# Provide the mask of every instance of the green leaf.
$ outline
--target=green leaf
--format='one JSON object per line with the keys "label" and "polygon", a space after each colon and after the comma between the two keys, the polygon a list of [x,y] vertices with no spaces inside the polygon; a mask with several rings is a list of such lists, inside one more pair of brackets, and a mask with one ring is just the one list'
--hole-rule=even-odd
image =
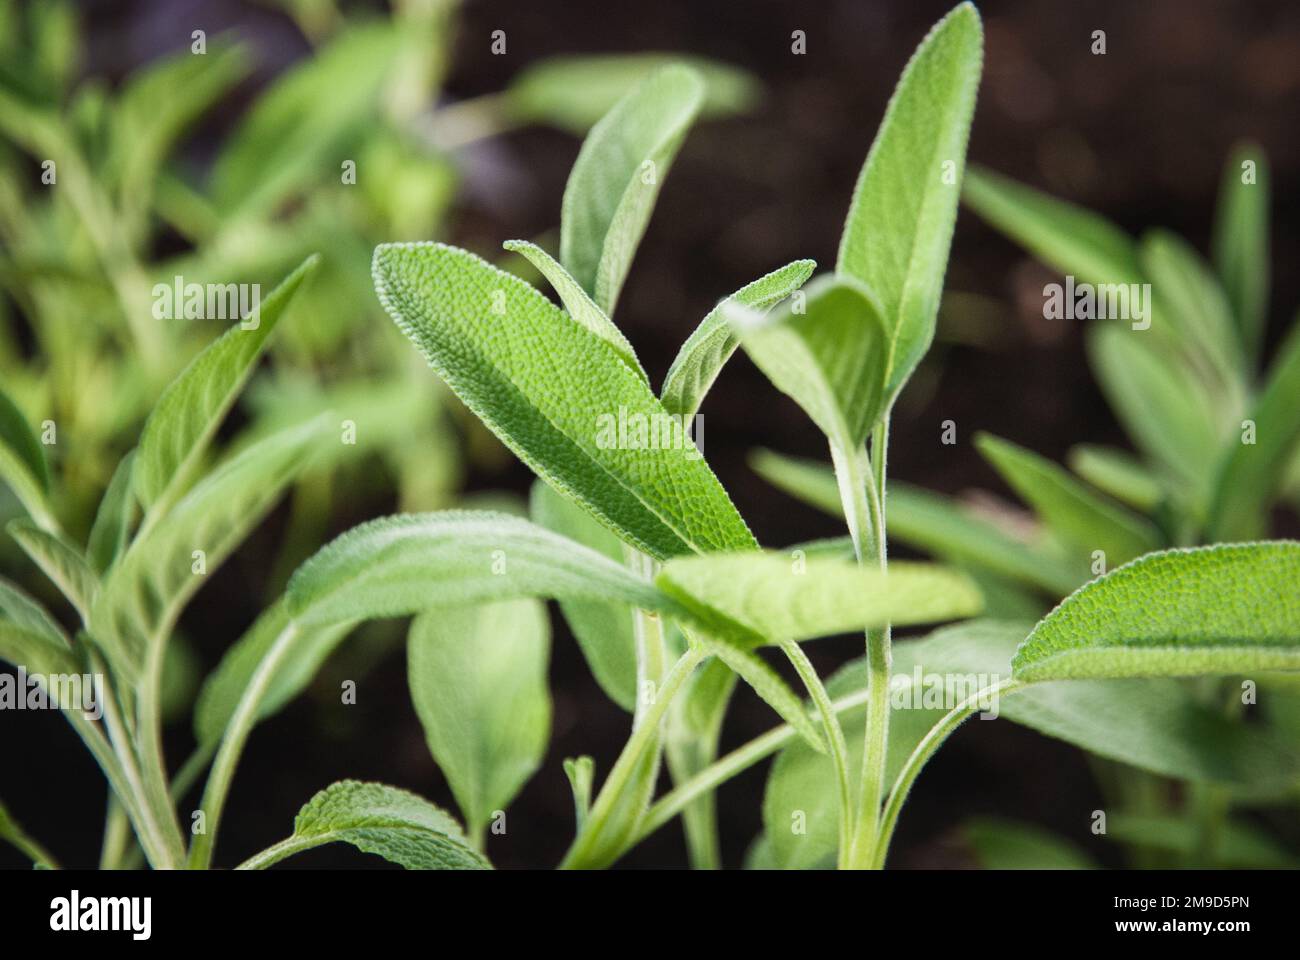
{"label": "green leaf", "polygon": [[[1258,727],[1234,721],[1203,703],[1188,683],[1165,677],[1093,680],[1063,680],[1030,684],[986,703],[1001,717],[1103,757],[1173,778],[1230,785],[1290,782],[1300,765],[1293,745],[1280,738],[1261,736]],[[977,620],[945,627],[922,639],[897,642],[893,648],[890,731],[886,776],[892,784],[911,752],[954,705],[974,693],[1008,677],[1014,650],[1032,626],[1028,623]],[[797,869],[835,862],[839,802],[831,762],[796,742],[780,752],[769,776],[763,807],[765,828],[782,867]],[[866,688],[866,658],[858,658],[826,681],[828,694],[836,700],[860,693]],[[853,774],[861,761],[864,706],[841,712]],[[796,811],[802,811],[803,834],[791,830]]]}
{"label": "green leaf", "polygon": [[1225,293],[1210,268],[1184,240],[1168,231],[1152,230],[1141,237],[1139,256],[1143,271],[1152,286],[1152,303],[1156,305],[1154,324],[1165,328],[1216,379],[1212,381],[1230,410],[1237,410],[1244,400],[1246,361]]}
{"label": "green leaf", "polygon": [[476,415],[537,474],[596,515],[627,542],[658,559],[695,550],[738,549],[755,545],[751,534],[690,438],[683,436],[681,418],[673,418],[606,341],[574,322],[531,286],[464,251],[436,244],[381,245],[375,251],[374,274],[380,301],[437,372]]}
{"label": "green leaf", "polygon": [[137,452],[133,449],[119,463],[101,500],[89,535],[87,552],[92,568],[101,573],[105,572],[125,549],[136,509],[133,472]]}
{"label": "green leaf", "polygon": [[[633,623],[634,609],[625,603],[611,600],[572,599],[560,601],[560,608],[595,678],[609,698],[629,713],[635,709],[637,668]],[[624,549],[619,539],[582,508],[554,491],[544,481],[538,480],[533,483],[530,501],[530,513],[534,522],[597,552],[619,565],[623,562]]]}
{"label": "green leaf", "polygon": [[1019,649],[1014,660],[1014,676],[1024,680],[1094,677],[1217,675],[1300,668],[1300,543],[1280,541],[1168,551],[1149,555],[1088,584],[1069,597],[1035,628]]}
{"label": "green leaf", "polygon": [[1142,280],[1135,243],[1131,237],[1111,222],[1092,212],[978,167],[972,167],[966,174],[963,196],[966,204],[993,226],[1027,249],[1045,263],[1084,282],[1096,285],[1138,283]]}
{"label": "green leaf", "polygon": [[371,618],[405,616],[435,607],[530,596],[563,599],[614,600],[673,616],[682,609],[629,570],[590,549],[519,518],[485,511],[445,511],[436,513],[390,517],[364,523],[330,542],[299,568],[290,581],[286,592],[289,614],[299,625],[310,626]]}
{"label": "green leaf", "polygon": [[1162,546],[1162,537],[1153,524],[1088,489],[1055,464],[1027,450],[988,434],[978,434],[975,443],[980,452],[1063,543],[1080,551],[1081,562],[1098,549],[1104,552],[1107,566],[1115,566]]}
{"label": "green leaf", "polygon": [[575,830],[580,831],[585,821],[590,808],[595,769],[593,757],[584,755],[576,758],[566,758],[563,762],[563,768],[569,781],[573,795],[575,811]]}
{"label": "green leaf", "polygon": [[77,611],[83,622],[88,623],[91,609],[99,589],[99,580],[78,548],[61,535],[44,530],[25,517],[10,521],[6,529],[28,555],[60,590]]}
{"label": "green leaf", "polygon": [[[1164,676],[1089,680],[1074,679],[1036,682],[999,697],[998,716],[1115,761],[1175,779],[1209,783],[1275,785],[1290,781],[1300,769],[1300,757],[1286,739],[1264,735],[1258,727],[1227,718],[1221,711],[1205,704],[1194,685]],[[925,639],[895,644],[895,677],[915,672],[919,663],[922,677],[965,678],[980,685],[1007,678],[1018,646],[1031,629],[1029,623],[974,621],[937,630]],[[909,753],[945,711],[916,709],[920,704],[913,698],[909,709],[895,710],[893,718],[908,717],[897,724],[901,749]],[[856,689],[865,688],[865,668],[859,660],[849,670],[857,671]]]}
{"label": "green leaf", "polygon": [[1256,144],[1241,144],[1236,147],[1225,165],[1216,214],[1213,244],[1213,259],[1234,313],[1242,347],[1247,357],[1258,358],[1267,320],[1269,281],[1269,221],[1270,177],[1266,156]]}
{"label": "green leaf", "polygon": [[[1197,855],[1202,840],[1198,824],[1191,820],[1159,815],[1145,815],[1116,812],[1108,821],[1106,835],[1112,841],[1186,856]],[[1268,834],[1245,822],[1229,821],[1222,826],[1215,853],[1213,866],[1231,869],[1296,869],[1300,861]]]}
{"label": "green leaf", "polygon": [[1291,459],[1300,448],[1300,323],[1296,323],[1279,352],[1263,389],[1248,417],[1253,428],[1252,443],[1244,442],[1246,424],[1242,424],[1242,432],[1230,446],[1217,475],[1210,510],[1209,537],[1214,540],[1238,540],[1262,537],[1268,533],[1269,508],[1279,495]]}
{"label": "green leaf", "polygon": [[858,179],[840,243],[837,272],[867,284],[879,298],[891,345],[887,373],[886,406],[892,400],[931,343],[955,219],[966,148],[982,65],[982,26],[975,6],[963,2],[935,26],[920,45],[904,71]]}
{"label": "green leaf", "polygon": [[47,495],[50,484],[49,468],[41,445],[32,431],[25,417],[4,391],[0,388],[0,481],[8,484],[21,504],[34,519],[43,526],[50,527],[55,523]]}
{"label": "green leaf", "polygon": [[1084,444],[1078,444],[1071,448],[1068,455],[1069,468],[1087,482],[1118,500],[1145,513],[1153,512],[1164,499],[1164,492],[1158,480],[1131,454],[1115,448]]}
{"label": "green leaf", "polygon": [[570,316],[588,330],[607,341],[630,368],[648,382],[648,378],[636,356],[634,348],[613,322],[563,267],[541,248],[527,241],[513,240],[502,244],[505,249],[523,256],[539,270],[556,291]]}
{"label": "green leaf", "polygon": [[294,853],[333,842],[346,842],[365,852],[375,854],[409,869],[458,870],[491,868],[485,858],[470,846],[457,823],[444,811],[414,794],[382,784],[345,780],[333,784],[318,793],[301,809],[296,818],[293,836],[255,859],[260,867],[268,866]]}
{"label": "green leaf", "polygon": [[584,134],[613,106],[654,72],[672,63],[684,64],[699,74],[704,83],[704,97],[699,117],[720,117],[748,110],[760,96],[760,83],[750,73],[725,63],[698,57],[684,57],[674,54],[647,53],[607,55],[568,55],[549,58],[534,62],[515,75],[505,93],[508,111],[514,118],[526,122],[545,122],[579,135]]}
{"label": "green leaf", "polygon": [[161,521],[139,535],[108,574],[91,613],[92,635],[108,648],[128,677],[141,667],[150,644],[165,642],[168,629],[190,598],[271,509],[286,486],[307,466],[313,452],[326,443],[328,413],[310,422],[272,434],[225,461],[187,493]]}
{"label": "green leaf", "polygon": [[[1083,574],[1053,554],[1038,550],[1004,534],[996,525],[964,510],[940,496],[893,480],[888,492],[889,532],[892,538],[956,564],[975,567],[1059,596],[1070,592],[1082,582]],[[758,449],[751,454],[750,463],[755,472],[781,490],[836,517],[843,517],[842,504],[833,470],[829,465]]]}
{"label": "green leaf", "polygon": [[370,23],[349,28],[311,57],[288,69],[255,103],[226,142],[211,174],[211,194],[228,221],[273,208],[277,203],[315,178],[337,177],[345,146],[369,124],[374,123],[381,92],[407,39],[396,26],[388,23]]}
{"label": "green leaf", "polygon": [[774,669],[757,654],[723,641],[706,644],[708,649],[750,686],[759,697],[776,711],[782,719],[799,733],[805,743],[819,755],[828,752],[820,723],[814,720],[800,699]]}
{"label": "green leaf", "polygon": [[[202,747],[215,748],[221,740],[228,724],[263,658],[289,623],[285,602],[281,600],[265,611],[235,644],[228,649],[215,670],[206,679],[194,707],[194,737]],[[258,707],[257,720],[261,721],[273,715],[295,698],[309,685],[321,664],[356,624],[345,622],[299,631],[273,676]]]}
{"label": "green leaf", "polygon": [[50,485],[49,469],[42,446],[31,429],[24,415],[4,391],[0,389],[0,449],[7,449],[10,455],[27,470],[43,492],[48,492]]}
{"label": "green leaf", "polygon": [[623,98],[593,128],[583,144],[566,185],[561,212],[561,262],[604,311],[612,314],[638,244],[645,230],[659,189],[704,98],[704,83],[692,69],[674,63],[656,72]]}
{"label": "green leaf", "polygon": [[23,828],[12,816],[4,804],[0,801],[0,839],[11,844],[32,862],[34,867],[44,869],[57,869],[57,864],[48,853],[33,839],[29,836]]}
{"label": "green leaf", "polygon": [[160,170],[174,144],[190,124],[227,93],[248,71],[249,57],[241,47],[213,37],[205,54],[199,57],[188,50],[160,58],[132,73],[123,84],[111,117],[113,125],[108,168],[122,200],[138,209],[147,206]]}
{"label": "green leaf", "polygon": [[1217,430],[1218,412],[1208,405],[1202,387],[1144,331],[1134,331],[1107,324],[1094,324],[1088,332],[1088,345],[1092,369],[1113,410],[1136,445],[1196,496],[1204,497],[1208,491],[1209,468],[1221,447]]}
{"label": "green leaf", "polygon": [[136,493],[146,510],[165,510],[184,488],[193,469],[250,375],[269,337],[303,281],[316,267],[320,259],[314,256],[305,261],[276,288],[259,307],[257,326],[245,330],[243,320],[203,350],[163,392],[142,431],[134,473]]}
{"label": "green leaf", "polygon": [[747,354],[781,392],[794,399],[836,447],[849,453],[861,447],[883,409],[888,351],[886,324],[880,306],[868,290],[854,280],[828,276],[815,279],[806,290],[803,304],[786,303],[764,318],[747,308],[726,304],[723,308]]}
{"label": "green leaf", "polygon": [[655,579],[661,590],[677,600],[717,634],[741,645],[814,638],[891,624],[900,626],[973,615],[981,608],[980,594],[963,574],[926,564],[901,562],[891,565],[888,573],[847,562],[817,557],[795,558],[776,552],[750,552],[671,559]]}
{"label": "green leaf", "polygon": [[80,673],[81,671],[65,633],[46,610],[7,580],[0,578],[0,658],[25,668],[29,673],[49,675]]}
{"label": "green leaf", "polygon": [[962,832],[983,868],[994,870],[1083,870],[1096,869],[1096,863],[1073,844],[1051,832],[1031,824],[994,817],[978,817],[967,821]]}
{"label": "green leaf", "polygon": [[698,411],[704,397],[739,343],[726,316],[726,306],[735,305],[763,312],[794,293],[811,275],[816,266],[813,260],[797,260],[756,280],[737,291],[716,306],[683,344],[668,371],[661,392],[661,401],[668,412],[692,418]]}
{"label": "green leaf", "polygon": [[551,703],[546,681],[551,632],[544,603],[535,599],[522,598],[472,606],[444,607],[421,614],[412,622],[408,640],[408,677],[412,701],[434,758],[446,777],[472,835],[479,835],[498,810],[505,810],[542,763],[550,733]]}

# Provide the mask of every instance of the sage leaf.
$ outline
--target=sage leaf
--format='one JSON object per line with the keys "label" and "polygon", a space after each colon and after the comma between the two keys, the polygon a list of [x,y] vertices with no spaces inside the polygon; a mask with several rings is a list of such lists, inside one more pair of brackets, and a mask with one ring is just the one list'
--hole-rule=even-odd
{"label": "sage leaf", "polygon": [[486,859],[471,847],[457,823],[444,811],[413,793],[382,784],[346,780],[335,783],[316,794],[296,815],[293,835],[241,866],[265,868],[293,854],[332,842],[344,842],[409,869],[449,870],[491,869]]}
{"label": "sage leaf", "polygon": [[[391,316],[467,406],[521,459],[559,491],[583,505],[630,544],[658,559],[695,550],[737,549],[754,546],[753,537],[695,446],[649,390],[606,341],[575,323],[534,288],[465,251],[436,244],[394,244],[376,248],[374,270],[377,293]],[[634,435],[638,422],[645,434],[651,424],[670,437],[652,445],[646,437]],[[634,433],[622,437],[630,420]]]}
{"label": "sage leaf", "polygon": [[560,261],[603,311],[612,314],[637,247],[643,235],[660,188],[690,126],[704,101],[704,83],[692,69],[675,63],[656,72],[627,94],[594,126],[584,142],[570,174],[562,199]]}
{"label": "sage leaf", "polygon": [[[1198,854],[1202,840],[1198,826],[1194,821],[1171,816],[1145,815],[1119,811],[1108,820],[1106,836],[1112,841],[1187,857]],[[1214,863],[1203,865],[1232,869],[1297,869],[1300,861],[1266,833],[1246,822],[1230,820],[1223,824],[1212,854]]]}
{"label": "sage leaf", "polygon": [[295,572],[286,590],[289,615],[303,627],[371,618],[405,616],[438,606],[510,599],[525,596],[617,601],[673,616],[682,609],[648,582],[635,576],[631,571],[592,550],[520,518],[486,511],[444,511],[430,514],[389,517],[362,524],[327,544]]}
{"label": "sage leaf", "polygon": [[57,869],[58,865],[46,850],[28,834],[20,824],[16,821],[2,802],[0,802],[0,839],[11,844],[32,862],[33,866],[39,869]]}
{"label": "sage leaf", "polygon": [[1143,464],[1127,452],[1114,448],[1079,443],[1070,449],[1067,462],[1074,473],[1095,487],[1120,501],[1145,513],[1153,512],[1164,499],[1165,494],[1160,483]]}
{"label": "sage leaf", "polygon": [[[283,598],[262,613],[237,642],[228,649],[216,668],[205,680],[194,706],[194,732],[200,747],[214,748],[219,744],[231,719],[260,664],[289,622]],[[258,707],[256,718],[260,721],[272,716],[306,689],[324,661],[356,624],[345,621],[298,632],[271,679]]]}
{"label": "sage leaf", "polygon": [[272,434],[226,460],[184,495],[161,521],[135,539],[105,579],[91,613],[91,633],[110,653],[127,676],[135,676],[152,644],[165,642],[167,629],[192,596],[269,511],[287,485],[299,475],[328,434],[328,413],[312,421]]}
{"label": "sage leaf", "polygon": [[413,620],[408,637],[408,679],[413,703],[433,757],[449,782],[471,836],[479,836],[498,810],[505,810],[542,762],[550,735],[551,705],[546,676],[550,645],[550,629],[544,603],[530,597],[470,606],[450,606],[424,612]]}
{"label": "sage leaf", "polygon": [[549,58],[532,63],[515,75],[505,93],[509,115],[523,121],[547,123],[582,136],[620,100],[653,73],[672,63],[681,63],[699,75],[704,84],[704,98],[699,111],[700,119],[722,117],[748,110],[761,94],[759,81],[747,72],[728,64],[704,58],[650,53],[606,55],[568,55]]}
{"label": "sage leaf", "polygon": [[1107,566],[1115,566],[1162,546],[1162,536],[1153,524],[1090,490],[1053,463],[1025,449],[989,434],[979,434],[975,441],[976,447],[1020,497],[1030,504],[1047,527],[1065,544],[1080,551],[1082,562],[1097,550],[1103,551]]}
{"label": "sage leaf", "polygon": [[8,484],[29,515],[44,527],[52,527],[55,523],[48,499],[50,476],[44,451],[23,414],[4,391],[0,388],[0,480]]}
{"label": "sage leaf", "polygon": [[1199,503],[1208,497],[1208,477],[1205,464],[1214,462],[1220,446],[1219,413],[1208,404],[1203,389],[1187,370],[1142,331],[1135,331],[1108,324],[1096,324],[1089,329],[1087,343],[1092,368],[1106,397],[1132,441]]}
{"label": "sage leaf", "polygon": [[[611,699],[629,713],[635,709],[637,665],[633,624],[634,608],[617,600],[561,599],[558,604],[597,682]],[[542,480],[533,483],[530,500],[530,513],[534,522],[597,552],[619,565],[623,562],[624,549],[618,538],[582,508],[558,494]]]}
{"label": "sage leaf", "polygon": [[858,179],[840,243],[836,272],[856,279],[869,286],[879,298],[891,346],[886,371],[886,407],[929,347],[932,339],[954,225],[968,138],[982,66],[982,25],[974,5],[964,2],[937,23],[920,45],[902,74]]}
{"label": "sage leaf", "polygon": [[1140,283],[1142,278],[1135,241],[1116,225],[1094,213],[979,167],[971,167],[966,174],[963,195],[964,202],[990,224],[1037,256],[1043,262],[1080,281],[1096,285]]}
{"label": "sage leaf", "polygon": [[101,574],[106,571],[126,548],[136,509],[133,472],[136,454],[134,449],[120,461],[102,497],[88,538],[87,555],[92,567]]}
{"label": "sage leaf", "polygon": [[783,305],[764,318],[748,308],[727,304],[723,307],[747,354],[777,388],[796,401],[833,444],[845,452],[859,449],[882,412],[889,351],[886,327],[880,305],[866,288],[851,279],[828,276],[812,281],[805,292],[805,301],[797,311],[793,304]]}
{"label": "sage leaf", "polygon": [[6,529],[13,538],[59,589],[77,611],[83,622],[88,624],[91,609],[99,589],[99,579],[77,547],[61,535],[42,528],[27,518],[20,518],[10,522]]}
{"label": "sage leaf", "polygon": [[260,304],[255,325],[246,330],[244,320],[230,328],[226,333],[203,350],[163,392],[142,430],[134,472],[136,493],[147,511],[164,511],[183,489],[189,475],[247,381],[269,337],[305,278],[318,267],[319,257],[312,256],[291,274]]}
{"label": "sage leaf", "polygon": [[[892,538],[958,565],[980,569],[1058,596],[1071,592],[1085,578],[1086,568],[1069,565],[1058,556],[1007,536],[994,524],[960,508],[939,495],[893,480],[889,486],[889,533]],[[830,465],[758,449],[750,457],[751,468],[771,484],[802,501],[837,517],[844,516],[835,475]]]}
{"label": "sage leaf", "polygon": [[1266,155],[1256,144],[1240,144],[1233,150],[1224,168],[1215,219],[1213,242],[1213,260],[1233,311],[1243,351],[1248,358],[1258,358],[1267,318],[1270,273],[1269,264],[1269,222],[1270,176]]}
{"label": "sage leaf", "polygon": [[66,635],[62,629],[43,607],[10,582],[0,577],[0,658],[33,674],[55,675],[81,672]]}
{"label": "sage leaf", "polygon": [[659,588],[689,609],[699,621],[743,646],[786,639],[798,641],[889,624],[906,625],[967,616],[980,610],[981,596],[965,575],[933,565],[902,562],[891,565],[888,572],[819,557],[794,558],[775,552],[749,552],[674,559],[666,563],[656,579]]}
{"label": "sage leaf", "polygon": [[631,344],[606,314],[564,268],[540,247],[526,241],[512,240],[502,244],[505,249],[523,256],[538,269],[556,291],[570,316],[590,331],[608,342],[630,368],[648,382],[648,378],[638,359]]}
{"label": "sage leaf", "polygon": [[733,305],[763,312],[793,294],[811,275],[816,266],[813,260],[798,260],[757,279],[734,293],[709,312],[697,328],[683,344],[668,371],[661,392],[661,401],[668,412],[688,417],[694,416],[719,373],[736,348],[739,342],[727,318],[726,307]]}
{"label": "sage leaf", "polygon": [[1297,322],[1281,348],[1263,389],[1242,428],[1252,428],[1251,443],[1247,443],[1244,435],[1229,440],[1229,449],[1217,473],[1210,509],[1209,535],[1212,539],[1232,541],[1257,538],[1267,534],[1270,507],[1279,495],[1288,466],[1300,446],[1300,323]]}
{"label": "sage leaf", "polygon": [[1096,863],[1073,844],[1054,834],[1035,825],[996,817],[978,817],[967,821],[962,830],[965,839],[983,868],[991,870],[1085,870],[1096,869]]}
{"label": "sage leaf", "polygon": [[214,165],[210,181],[212,199],[228,223],[249,218],[274,206],[332,165],[336,174],[345,149],[366,123],[373,123],[379,99],[407,38],[391,23],[371,23],[349,29],[276,79],[249,110],[224,145]]}
{"label": "sage leaf", "polygon": [[1300,670],[1300,542],[1279,541],[1174,550],[1148,555],[1094,581],[1075,592],[1034,628],[1013,658],[1014,676],[1023,680],[1092,677],[1224,675],[1266,670]]}

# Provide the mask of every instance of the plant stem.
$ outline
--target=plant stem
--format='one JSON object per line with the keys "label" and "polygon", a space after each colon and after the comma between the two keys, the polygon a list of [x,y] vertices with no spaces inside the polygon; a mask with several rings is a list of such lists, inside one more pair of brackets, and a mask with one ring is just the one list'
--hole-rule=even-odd
{"label": "plant stem", "polygon": [[[170,837],[158,821],[156,812],[151,804],[140,773],[129,733],[123,724],[115,693],[110,684],[104,684],[100,692],[103,714],[122,781],[120,788],[114,785],[119,798],[127,809],[143,849],[151,864],[156,868],[175,868],[181,865],[183,856],[178,832]],[[92,665],[100,676],[107,676],[103,661],[92,652]]]}
{"label": "plant stem", "polygon": [[171,796],[170,786],[162,751],[161,686],[166,644],[163,639],[171,633],[172,623],[167,620],[150,640],[142,687],[137,700],[137,720],[134,735],[135,748],[140,760],[142,781],[146,792],[144,798],[162,827],[169,833],[169,845],[175,848],[183,859],[184,843]]}
{"label": "plant stem", "polygon": [[[867,692],[868,702],[857,810],[853,818],[853,836],[846,856],[841,850],[841,863],[851,868],[866,868],[872,864],[884,790],[888,738],[891,635],[889,626],[866,630]],[[887,568],[886,527],[884,505],[889,416],[886,411],[873,432],[871,456],[863,449],[851,452],[841,451],[832,443],[831,451],[843,506],[858,562],[862,565],[877,564],[882,571]]]}
{"label": "plant stem", "polygon": [[625,788],[644,758],[646,751],[654,746],[660,732],[660,723],[675,695],[696,667],[705,658],[705,651],[693,643],[667,673],[653,701],[648,705],[625,745],[586,818],[583,827],[561,865],[561,869],[572,869],[587,865],[591,856],[596,852],[612,814]]}
{"label": "plant stem", "polygon": [[948,712],[924,737],[909,756],[899,773],[890,792],[873,846],[873,854],[868,866],[875,869],[883,868],[898,817],[913,783],[926,763],[954,730],[979,708],[979,704],[988,697],[1005,695],[1024,688],[1018,681],[1008,678],[976,692]]}
{"label": "plant stem", "polygon": [[779,644],[802,680],[821,716],[826,734],[831,758],[836,771],[839,799],[839,866],[845,866],[847,853],[853,836],[853,810],[847,745],[843,730],[830,697],[803,649],[794,641],[784,640]]}
{"label": "plant stem", "polygon": [[[781,724],[732,751],[686,781],[678,785],[653,804],[643,819],[637,837],[638,841],[668,823],[695,799],[712,791],[733,777],[773,754],[799,736],[790,724]],[[831,702],[836,715],[861,707],[867,702],[867,691],[863,690]]]}
{"label": "plant stem", "polygon": [[205,869],[209,867],[223,807],[240,755],[257,717],[257,712],[267,688],[278,667],[291,649],[298,634],[298,627],[291,622],[279,634],[259,664],[227,725],[225,734],[211,768],[200,806],[206,816],[206,830],[195,835],[190,848],[188,866],[192,869]]}

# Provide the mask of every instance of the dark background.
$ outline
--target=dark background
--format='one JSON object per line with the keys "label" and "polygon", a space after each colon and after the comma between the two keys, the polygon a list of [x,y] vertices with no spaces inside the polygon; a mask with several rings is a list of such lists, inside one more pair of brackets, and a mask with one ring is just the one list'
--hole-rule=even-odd
{"label": "dark background", "polygon": [[[497,91],[528,62],[557,53],[664,50],[708,55],[749,69],[766,84],[766,100],[749,115],[701,125],[692,133],[672,171],[620,303],[618,319],[657,384],[680,344],[718,298],[796,256],[832,267],[851,188],[901,68],[926,30],[952,6],[947,2],[468,2],[463,14],[446,93],[458,99]],[[985,2],[985,66],[969,159],[1105,213],[1125,228],[1170,227],[1206,253],[1222,162],[1235,139],[1251,138],[1263,144],[1273,165],[1272,346],[1300,300],[1294,270],[1300,88],[1300,5],[1288,2]],[[968,443],[975,430],[990,430],[1056,459],[1077,442],[1126,443],[1088,374],[1077,325],[1041,319],[1042,268],[964,209],[958,219],[946,289],[966,296],[944,311],[935,353],[894,414],[890,467],[894,477],[953,494],[976,486],[1008,494]],[[216,858],[225,867],[289,833],[296,809],[318,789],[343,777],[382,780],[455,807],[429,755],[405,688],[405,663],[392,628],[357,641],[391,648],[359,676],[361,658],[328,666],[317,690],[256,731],[240,766]],[[1056,829],[1111,863],[1085,830],[1100,797],[1080,752],[1007,723],[972,723],[960,730],[919,782],[900,824],[891,866],[967,865],[954,831],[971,814],[996,813]],[[764,544],[774,545],[841,533],[834,521],[777,494],[747,470],[744,457],[755,445],[825,459],[824,445],[811,423],[738,353],[705,404],[707,458]],[[572,837],[572,806],[560,759],[590,752],[604,776],[628,732],[628,718],[600,694],[558,616],[553,656],[554,733],[546,763],[510,809],[508,836],[489,838],[488,854],[500,867],[553,865]],[[256,43],[261,70],[200,132],[191,151],[209,150],[263,82],[308,49],[283,15],[253,2],[86,2],[90,49],[86,71],[119,79],[134,66],[188,43],[189,30],[236,28]],[[103,781],[79,742],[57,714],[13,714],[3,724],[0,794],[18,818],[67,865],[94,865],[102,823]],[[529,128],[461,155],[467,183],[446,233],[451,241],[488,255],[507,238],[532,236],[556,225],[563,183],[580,144],[562,132]],[[198,599],[184,623],[209,666],[252,619],[265,566],[255,546],[230,563]],[[728,783],[718,794],[725,863],[736,867],[759,827],[765,764]],[[769,709],[742,689],[724,729],[724,751],[776,722]],[[676,823],[627,856],[625,866],[664,867],[686,862]],[[861,652],[861,637],[820,641],[809,650],[823,672]],[[292,865],[383,865],[338,844],[291,861]],[[471,488],[526,490],[531,476],[519,467],[471,476]],[[359,705],[336,710],[339,675],[358,679]],[[338,528],[391,508],[357,503]],[[489,55],[490,33],[506,30],[509,55]],[[183,758],[190,746],[183,729],[169,740],[169,757]],[[959,445],[940,445],[940,423],[956,420]],[[807,55],[791,54],[790,33],[807,31]],[[1107,55],[1089,53],[1095,29],[1106,30]],[[0,865],[19,865],[11,850],[0,848]]]}

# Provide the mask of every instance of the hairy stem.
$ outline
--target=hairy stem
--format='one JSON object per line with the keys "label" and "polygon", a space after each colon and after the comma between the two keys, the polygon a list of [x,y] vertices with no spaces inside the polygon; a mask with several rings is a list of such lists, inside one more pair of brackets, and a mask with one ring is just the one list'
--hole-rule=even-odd
{"label": "hairy stem", "polygon": [[794,641],[784,640],[779,644],[802,680],[821,716],[826,734],[831,758],[836,771],[839,800],[839,849],[840,867],[846,866],[845,860],[853,834],[853,821],[852,798],[847,743],[834,706],[824,686],[802,648]]}
{"label": "hairy stem", "polygon": [[[678,785],[652,805],[643,819],[638,832],[638,842],[669,822],[694,800],[715,790],[733,777],[777,752],[799,736],[797,732],[790,724],[781,724],[732,751],[686,781]],[[837,715],[859,708],[867,702],[867,691],[863,690],[833,701],[831,705]]]}
{"label": "hairy stem", "polygon": [[660,732],[660,724],[673,698],[696,667],[705,657],[704,651],[694,643],[668,672],[651,703],[647,706],[605,782],[588,815],[579,834],[560,867],[570,869],[586,865],[604,838],[603,834],[622,795],[633,775],[644,761],[647,750],[656,747]]}
{"label": "hairy stem", "polygon": [[868,865],[876,869],[883,868],[897,820],[912,785],[923,767],[953,731],[979,708],[980,704],[991,696],[1006,695],[1024,687],[1018,681],[1008,678],[973,694],[951,710],[931,729],[910,754],[899,773],[890,792],[879,826],[872,857]]}
{"label": "hairy stem", "polygon": [[225,734],[213,763],[200,804],[206,818],[206,830],[195,835],[189,852],[188,865],[191,869],[205,869],[209,867],[224,804],[240,755],[257,718],[257,712],[267,688],[298,635],[298,627],[291,622],[280,633],[259,664],[227,725]]}
{"label": "hairy stem", "polygon": [[[891,629],[887,626],[866,630],[867,696],[863,760],[858,792],[858,807],[852,819],[853,833],[847,854],[841,851],[842,864],[851,868],[868,868],[872,863],[885,785],[885,764],[887,756],[891,654]],[[873,432],[871,457],[864,450],[842,451],[833,445],[831,450],[843,506],[858,562],[862,565],[876,564],[883,570],[887,568],[886,531],[884,502],[889,416],[886,412]]]}

